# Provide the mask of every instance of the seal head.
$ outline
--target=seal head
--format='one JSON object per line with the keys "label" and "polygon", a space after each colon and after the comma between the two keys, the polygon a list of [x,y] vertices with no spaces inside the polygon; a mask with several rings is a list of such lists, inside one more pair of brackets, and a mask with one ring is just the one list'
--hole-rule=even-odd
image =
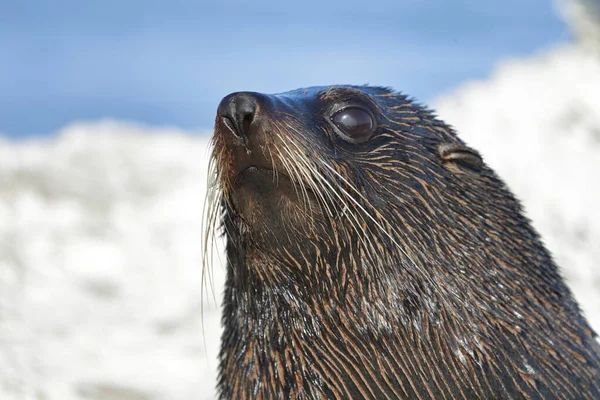
{"label": "seal head", "polygon": [[216,117],[212,159],[216,179],[208,219],[226,235],[227,274],[224,301],[219,391],[222,398],[600,398],[600,350],[593,331],[585,321],[550,256],[513,195],[479,155],[458,138],[455,132],[428,110],[388,88],[364,86],[335,86],[301,89],[273,95],[246,92],[233,93],[222,100]]}

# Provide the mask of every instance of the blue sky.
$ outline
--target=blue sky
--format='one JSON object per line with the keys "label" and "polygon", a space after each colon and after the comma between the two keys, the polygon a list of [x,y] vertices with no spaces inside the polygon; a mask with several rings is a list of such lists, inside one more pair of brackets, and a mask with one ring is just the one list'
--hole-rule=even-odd
{"label": "blue sky", "polygon": [[391,86],[425,102],[467,80],[487,77],[498,60],[521,56],[570,38],[567,28],[555,11],[553,1],[531,0],[504,0],[500,2],[465,0],[295,1],[153,1],[144,0],[88,2],[68,0],[1,0],[0,5],[0,136],[20,137],[50,134],[72,121],[112,118],[192,129],[212,128],[217,103],[228,92],[243,90],[278,92],[305,86],[340,83],[357,84],[369,83]]}

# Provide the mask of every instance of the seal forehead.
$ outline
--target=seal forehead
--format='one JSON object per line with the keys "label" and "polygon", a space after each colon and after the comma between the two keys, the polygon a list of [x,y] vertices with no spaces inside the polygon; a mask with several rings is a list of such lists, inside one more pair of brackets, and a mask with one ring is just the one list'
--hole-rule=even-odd
{"label": "seal forehead", "polygon": [[391,93],[387,89],[378,87],[362,86],[332,86],[320,91],[319,97],[324,100],[336,100],[340,98],[355,96],[373,96],[378,95],[382,93]]}
{"label": "seal forehead", "polygon": [[329,86],[315,86],[297,89],[285,92],[275,94],[273,95],[279,98],[288,98],[293,99],[304,98],[317,98],[322,100],[335,99],[341,95],[348,95],[352,94],[359,95],[369,95],[373,96],[390,95],[394,93],[390,88],[375,86],[361,85],[363,86],[351,85],[331,85]]}

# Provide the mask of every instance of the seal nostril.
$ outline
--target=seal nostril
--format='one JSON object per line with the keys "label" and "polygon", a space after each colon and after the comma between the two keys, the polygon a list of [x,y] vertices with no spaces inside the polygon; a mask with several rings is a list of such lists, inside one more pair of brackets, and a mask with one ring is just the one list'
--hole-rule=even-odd
{"label": "seal nostril", "polygon": [[234,121],[230,118],[226,116],[222,116],[221,119],[224,125],[232,132],[235,137],[240,138],[242,137],[240,136],[239,136],[235,127],[235,125]]}
{"label": "seal nostril", "polygon": [[254,113],[248,113],[243,116],[242,127],[243,130],[247,137],[247,134],[250,130],[250,126],[252,123],[254,119]]}

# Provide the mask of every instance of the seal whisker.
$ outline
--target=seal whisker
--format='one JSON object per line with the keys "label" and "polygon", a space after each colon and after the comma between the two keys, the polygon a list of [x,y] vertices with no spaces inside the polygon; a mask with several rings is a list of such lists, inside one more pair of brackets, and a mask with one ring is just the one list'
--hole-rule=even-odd
{"label": "seal whisker", "polygon": [[[325,214],[332,218],[334,217],[334,213],[330,209],[329,204],[335,204],[335,203],[330,191],[324,190],[315,183],[322,182],[324,188],[331,187],[329,184],[319,171],[298,152],[293,152],[288,148],[293,159],[305,166],[309,172],[304,172],[314,193],[320,198],[325,210]],[[361,231],[361,225],[355,213],[349,212],[349,220],[352,226],[359,235],[359,237],[365,248],[368,248],[364,240],[369,240],[369,235],[363,235],[364,229]],[[348,207],[341,196],[340,197],[334,189],[333,194],[337,196],[341,203],[346,207]],[[329,201],[326,200],[323,194],[324,192],[327,196]]]}
{"label": "seal whisker", "polygon": [[201,220],[201,228],[204,235],[200,243],[202,256],[201,261],[201,275],[200,290],[201,302],[200,306],[201,326],[204,348],[206,350],[206,339],[204,319],[204,308],[205,290],[209,289],[207,282],[207,274],[214,304],[217,305],[216,296],[216,292],[214,282],[214,275],[212,271],[213,266],[212,261],[216,244],[219,211],[221,204],[223,192],[219,184],[219,175],[217,167],[217,158],[213,152],[209,158],[207,173],[207,190],[205,195]]}
{"label": "seal whisker", "polygon": [[272,168],[274,180],[273,181],[275,185],[279,185],[279,173],[276,167],[275,166],[275,162],[274,158],[273,153],[271,150],[270,146],[266,146],[267,150],[269,154],[269,158],[271,162],[271,170]]}
{"label": "seal whisker", "polygon": [[[303,163],[311,172],[314,179],[308,182],[318,181],[322,183],[325,187],[330,189],[329,191],[325,191],[330,197],[331,203],[334,204],[333,200],[330,195],[333,194],[339,199],[344,208],[348,211],[349,209],[348,204],[344,201],[343,197],[339,195],[339,191],[353,202],[355,201],[334,179],[330,180],[325,177],[316,167],[314,164],[308,162],[305,157],[301,156],[301,151],[296,142],[292,140],[290,142],[297,150],[296,155],[293,159]],[[353,218],[348,219],[358,235],[366,250],[370,249],[375,250],[376,248],[371,241],[371,235],[368,235],[365,229],[358,219],[355,213],[349,213]],[[357,211],[366,212],[363,208],[363,210],[358,209]],[[368,247],[364,240],[366,239],[369,244]],[[338,190],[335,189],[332,185],[336,185]],[[315,183],[314,187],[318,187]]]}
{"label": "seal whisker", "polygon": [[[308,202],[307,195],[304,188],[301,183],[301,180],[298,175],[298,171],[294,167],[293,163],[290,162],[284,158],[281,158],[280,162],[282,163],[293,186],[296,194],[299,197],[303,199],[302,203],[305,214],[307,213],[307,207],[306,203]],[[300,190],[297,188],[300,187]]]}
{"label": "seal whisker", "polygon": [[214,247],[215,233],[217,225],[217,218],[220,199],[220,192],[217,186],[217,176],[216,167],[214,156],[209,159],[208,177],[209,186],[205,196],[201,222],[205,235],[201,245],[203,257],[202,263],[201,288],[202,293],[206,283],[205,278],[208,273],[211,286],[214,300],[216,305],[214,285],[214,280],[209,277],[213,276],[211,272],[212,268],[209,268],[209,257],[212,258],[213,251]]}
{"label": "seal whisker", "polygon": [[[303,197],[304,210],[306,214],[310,209],[310,204],[304,181],[300,176],[301,174],[301,169],[298,164],[290,161],[289,166],[290,164],[290,169],[294,171],[294,175],[293,175],[296,179],[298,184],[300,185]],[[286,148],[289,152],[289,148],[286,142],[282,139],[280,134],[278,132],[277,135],[283,145],[284,151]],[[285,157],[280,157],[284,163]],[[295,160],[292,157],[291,160]]]}
{"label": "seal whisker", "polygon": [[[392,242],[408,259],[413,265],[416,269],[421,269],[419,266],[414,260],[408,253],[403,246],[400,245],[392,235],[392,234],[385,229],[366,209],[343,188],[339,187],[342,192],[363,212],[365,216],[371,220]],[[334,169],[326,163],[321,163],[326,167],[349,186],[352,189],[364,200],[367,201],[364,197],[359,191]],[[374,212],[379,216],[377,217],[381,217],[376,211]]]}
{"label": "seal whisker", "polygon": [[[330,202],[325,201],[322,190],[319,186],[315,184],[315,180],[317,181],[321,181],[325,179],[319,171],[315,169],[313,165],[306,160],[302,154],[298,151],[292,151],[287,144],[284,147],[284,148],[288,154],[297,164],[301,164],[306,168],[301,170],[304,172],[304,176],[310,184],[312,190],[321,198],[326,211],[326,215],[333,217],[333,213],[329,207],[329,203],[334,204],[333,200],[329,192],[325,191],[329,198]],[[292,142],[296,148],[298,146]]]}
{"label": "seal whisker", "polygon": [[[306,164],[312,174],[313,179],[311,182],[321,182],[325,188],[330,189],[325,191],[328,196],[331,203],[334,204],[332,194],[337,197],[340,203],[348,215],[348,220],[355,231],[358,235],[359,240],[363,245],[368,254],[370,253],[369,249],[374,250],[376,249],[371,240],[371,235],[368,235],[363,225],[357,216],[357,213],[350,211],[348,204],[339,193],[345,194],[342,190],[336,190],[333,185],[338,186],[338,189],[341,189],[336,181],[327,179],[316,167],[307,161],[304,157],[298,156],[296,159]],[[315,183],[314,187],[318,187]],[[297,146],[293,141],[292,143]]]}
{"label": "seal whisker", "polygon": [[[354,229],[368,254],[369,249],[375,250],[375,247],[365,229],[359,220],[356,213],[349,211],[350,209],[344,199],[334,187],[330,181],[317,169],[297,153],[297,157],[295,159],[305,164],[311,172],[313,179],[312,181],[323,183],[324,187],[331,189],[325,192],[328,196],[331,203],[334,204],[332,194],[336,196],[349,216],[348,220],[350,221],[351,225]],[[333,184],[339,186],[334,180]],[[312,186],[318,188],[317,184]]]}
{"label": "seal whisker", "polygon": [[[323,196],[321,189],[317,186],[312,184],[311,174],[307,171],[305,167],[310,167],[299,153],[293,151],[287,144],[283,146],[283,148],[293,161],[295,160],[294,164],[298,167],[299,172],[306,180],[308,182],[311,189],[321,200],[322,204],[329,215],[333,215],[328,205]],[[298,178],[303,182],[304,182],[304,179]],[[303,165],[302,169],[298,166]]]}
{"label": "seal whisker", "polygon": [[[319,171],[316,167],[314,163],[309,162],[298,145],[294,140],[288,141],[295,147],[296,151],[294,153],[289,147],[287,141],[284,141],[284,147],[288,149],[288,153],[296,163],[302,163],[309,172],[305,174],[307,181],[311,186],[314,192],[319,193],[321,192],[321,188],[314,182],[315,179],[320,180],[326,179]],[[332,217],[334,214],[329,207],[328,202],[324,201],[324,204],[326,208],[327,214]],[[300,133],[298,131],[291,127],[292,132]],[[331,204],[335,204],[335,202],[331,201]],[[346,203],[342,201],[343,205]],[[311,175],[313,179],[310,179]]]}

